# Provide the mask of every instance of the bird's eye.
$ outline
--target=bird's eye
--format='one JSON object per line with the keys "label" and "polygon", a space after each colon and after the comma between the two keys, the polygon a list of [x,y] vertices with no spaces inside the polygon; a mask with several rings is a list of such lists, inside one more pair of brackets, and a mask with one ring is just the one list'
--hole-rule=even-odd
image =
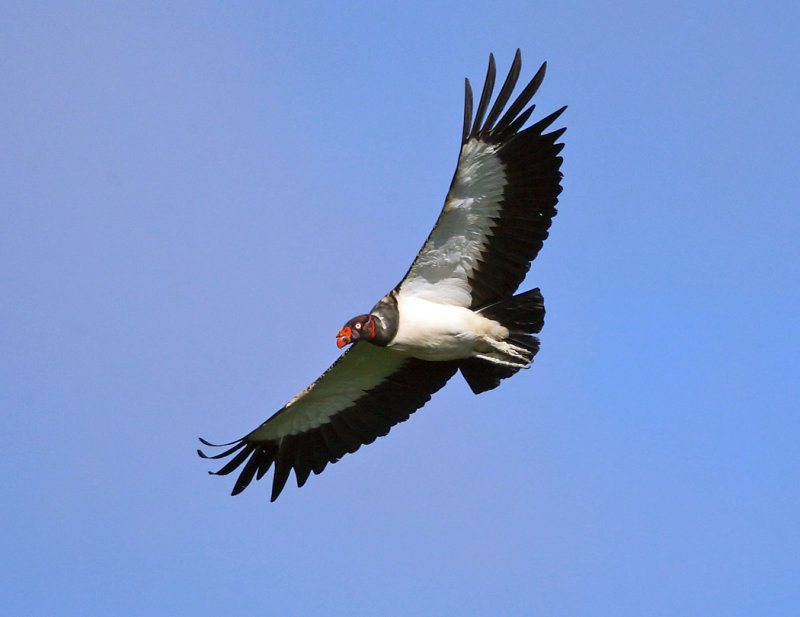
{"label": "bird's eye", "polygon": [[354,329],[358,329],[357,330],[361,328],[361,323],[356,323],[354,327],[356,328]]}

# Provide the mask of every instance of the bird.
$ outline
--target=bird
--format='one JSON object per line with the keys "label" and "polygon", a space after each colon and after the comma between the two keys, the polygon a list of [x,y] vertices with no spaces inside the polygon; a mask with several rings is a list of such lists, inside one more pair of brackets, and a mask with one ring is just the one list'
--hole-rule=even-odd
{"label": "bird", "polygon": [[545,77],[545,62],[509,105],[521,71],[521,52],[517,49],[509,72],[490,108],[497,71],[492,53],[475,115],[470,80],[465,78],[464,120],[457,166],[437,222],[402,280],[367,313],[348,320],[336,336],[337,347],[346,349],[320,377],[242,439],[218,445],[201,438],[203,446],[225,449],[213,455],[197,449],[202,459],[229,459],[213,475],[225,476],[240,469],[231,494],[235,496],[274,467],[270,502],[278,499],[293,469],[298,487],[302,487],[309,477],[383,435],[420,408],[459,371],[475,395],[492,389],[522,369],[529,368],[540,347],[537,335],[544,325],[545,307],[539,287],[514,295],[548,236],[561,188],[562,143],[557,142],[567,128],[546,132],[566,106],[525,127],[536,105],[528,105]]}

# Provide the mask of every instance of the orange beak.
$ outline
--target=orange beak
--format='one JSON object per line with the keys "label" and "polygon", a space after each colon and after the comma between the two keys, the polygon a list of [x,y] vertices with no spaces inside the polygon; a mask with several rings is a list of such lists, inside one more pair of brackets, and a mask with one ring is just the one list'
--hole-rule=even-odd
{"label": "orange beak", "polygon": [[352,332],[350,327],[344,327],[337,335],[337,339],[336,343],[338,348],[343,348],[351,342],[352,338]]}

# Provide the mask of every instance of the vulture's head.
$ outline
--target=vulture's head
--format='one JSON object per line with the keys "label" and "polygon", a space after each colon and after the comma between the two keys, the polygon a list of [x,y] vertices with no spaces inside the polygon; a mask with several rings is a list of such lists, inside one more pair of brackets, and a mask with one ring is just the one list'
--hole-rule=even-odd
{"label": "vulture's head", "polygon": [[376,324],[373,315],[360,315],[348,321],[342,329],[337,333],[337,347],[342,348],[351,343],[354,343],[362,339],[371,340],[375,338],[376,332]]}

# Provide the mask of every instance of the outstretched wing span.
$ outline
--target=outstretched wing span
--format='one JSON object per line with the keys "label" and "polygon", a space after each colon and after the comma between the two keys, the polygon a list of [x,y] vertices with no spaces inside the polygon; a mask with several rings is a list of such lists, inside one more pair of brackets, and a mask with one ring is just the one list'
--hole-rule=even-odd
{"label": "outstretched wing span", "polygon": [[511,68],[490,110],[489,105],[495,81],[495,61],[491,54],[485,83],[474,119],[472,115],[472,89],[466,79],[465,108],[461,150],[456,170],[441,213],[432,231],[397,290],[402,294],[409,294],[439,302],[476,309],[512,295],[522,281],[547,236],[559,194],[562,158],[558,155],[564,145],[555,143],[565,129],[543,133],[566,108],[565,106],[523,130],[534,109],[533,105],[526,107],[544,79],[545,63],[506,110],[520,73],[521,56],[518,49]]}
{"label": "outstretched wing span", "polygon": [[312,471],[318,475],[331,463],[388,433],[391,427],[407,418],[430,399],[431,395],[444,386],[457,369],[456,362],[429,362],[407,357],[379,346],[361,342],[351,347],[317,380],[256,429],[238,441],[217,446],[201,439],[206,446],[230,448],[213,456],[197,451],[204,458],[217,459],[232,457],[215,475],[226,475],[242,467],[231,494],[239,494],[255,478],[260,480],[275,463],[271,499],[276,500],[294,468],[298,487],[303,486]]}
{"label": "outstretched wing span", "polygon": [[[470,83],[466,81],[465,112],[461,148],[457,168],[437,223],[396,291],[436,302],[478,309],[511,297],[523,279],[548,234],[560,190],[561,144],[555,143],[565,129],[544,133],[565,107],[523,129],[535,107],[527,106],[544,78],[545,64],[508,107],[522,67],[519,51],[491,109],[490,104],[496,74],[494,56],[490,56],[488,71],[474,119]],[[319,475],[328,464],[388,433],[392,426],[405,420],[447,382],[459,366],[457,361],[430,362],[412,358],[391,348],[360,342],[349,349],[316,381],[255,430],[214,456],[198,451],[203,458],[230,459],[214,474],[226,475],[240,469],[232,494],[240,493],[254,479],[261,479],[274,464],[271,500],[278,498],[293,468],[299,487],[304,484],[312,471]]]}

